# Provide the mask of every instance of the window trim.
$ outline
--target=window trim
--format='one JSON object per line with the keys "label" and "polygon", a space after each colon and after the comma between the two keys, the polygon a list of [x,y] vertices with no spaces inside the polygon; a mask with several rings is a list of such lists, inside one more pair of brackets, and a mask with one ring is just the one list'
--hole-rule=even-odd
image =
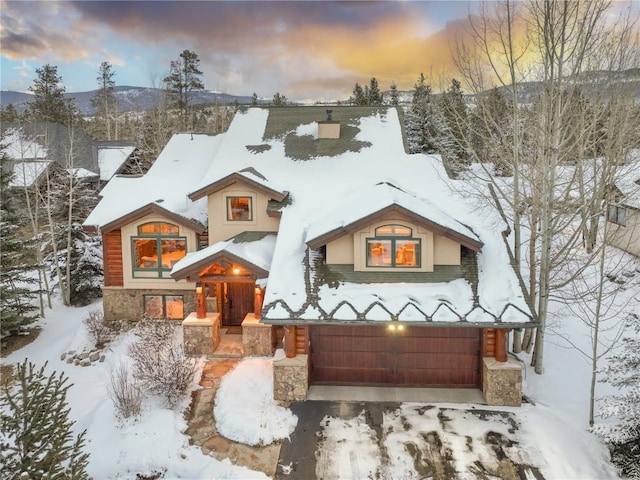
{"label": "window trim", "polygon": [[[146,279],[165,278],[163,273],[172,271],[172,266],[167,267],[163,266],[162,257],[162,241],[184,241],[185,250],[185,257],[188,252],[188,241],[187,237],[183,235],[167,234],[158,233],[160,234],[140,234],[130,237],[131,258],[132,268],[132,274],[133,278],[142,279]],[[156,251],[158,255],[158,259],[157,266],[147,268],[139,267],[136,261],[137,248],[136,243],[137,240],[155,240],[156,244]],[[177,226],[169,222],[147,222],[136,227],[136,231],[139,232],[141,227],[150,223],[165,223],[169,225]],[[154,273],[157,275],[135,275],[138,273]]]}
{"label": "window trim", "polygon": [[[166,294],[158,293],[156,294],[143,294],[142,303],[142,310],[143,314],[146,314],[146,308],[147,298],[154,297],[160,297],[162,300],[162,317],[150,317],[154,319],[173,320],[184,320],[185,316],[185,304],[184,295],[178,294]],[[167,318],[167,302],[166,297],[170,297],[177,297],[182,300],[183,310],[181,318]]]}
{"label": "window trim", "polygon": [[[252,195],[225,195],[226,215],[226,222],[253,222],[254,220],[253,210],[254,199]],[[249,218],[245,219],[237,219],[231,218],[231,207],[230,203],[232,199],[242,199],[249,199]]]}
{"label": "window trim", "polygon": [[[422,238],[413,236],[413,228],[400,224],[386,224],[374,228],[374,237],[365,236],[364,249],[365,261],[364,265],[366,269],[392,269],[396,271],[400,271],[418,269],[422,269]],[[391,265],[374,265],[370,264],[369,245],[377,241],[391,242]],[[404,266],[396,264],[397,246],[397,241],[408,241],[413,242],[416,246],[416,264]],[[387,226],[399,226],[408,229],[410,234],[409,236],[389,235],[375,235],[379,228]]]}
{"label": "window trim", "polygon": [[[627,207],[617,204],[609,204],[607,210],[607,220],[612,223],[622,226],[626,226],[627,211]],[[622,220],[619,218],[622,217]]]}

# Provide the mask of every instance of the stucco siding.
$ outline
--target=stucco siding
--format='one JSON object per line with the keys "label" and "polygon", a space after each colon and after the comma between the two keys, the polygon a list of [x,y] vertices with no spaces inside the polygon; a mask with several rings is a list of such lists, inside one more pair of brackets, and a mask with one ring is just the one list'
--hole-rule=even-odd
{"label": "stucco siding", "polygon": [[461,260],[460,257],[460,244],[448,238],[438,235],[434,235],[434,265],[460,265]]}
{"label": "stucco siding", "polygon": [[327,251],[326,252],[327,257],[326,262],[329,264],[354,264],[354,235],[349,234],[331,242],[326,247]]}
{"label": "stucco siding", "polygon": [[[133,278],[133,258],[131,238],[138,235],[138,226],[150,222],[167,222],[175,225],[175,223],[158,215],[148,215],[122,228],[122,256],[124,284],[124,289],[147,289],[162,290],[166,289],[179,290],[194,290],[194,284],[183,281],[177,282],[171,278],[169,272],[163,272],[163,278]],[[187,246],[187,253],[197,251],[197,236],[195,232],[180,225],[178,236],[186,238]]]}
{"label": "stucco siding", "polygon": [[607,238],[609,244],[632,254],[640,257],[640,211],[631,208],[627,208],[626,217],[626,221],[624,226],[609,222],[607,226]]}
{"label": "stucco siding", "polygon": [[[277,232],[279,227],[279,219],[267,215],[267,206],[270,199],[262,193],[250,189],[240,184],[234,184],[208,196],[208,202],[209,234],[209,245],[225,240],[246,231],[256,231]],[[227,220],[227,211],[226,196],[248,196],[252,198],[252,219],[245,221],[231,221]]]}

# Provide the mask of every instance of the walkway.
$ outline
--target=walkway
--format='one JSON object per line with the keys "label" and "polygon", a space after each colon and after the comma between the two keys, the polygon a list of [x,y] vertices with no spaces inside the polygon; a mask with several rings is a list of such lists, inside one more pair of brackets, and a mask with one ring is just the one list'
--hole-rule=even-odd
{"label": "walkway", "polygon": [[213,412],[216,392],[220,384],[221,378],[239,362],[242,352],[237,350],[237,342],[241,335],[223,335],[222,339],[225,344],[224,353],[218,358],[210,358],[204,366],[200,383],[203,388],[193,392],[191,406],[187,415],[188,426],[185,433],[190,436],[190,443],[201,447],[204,454],[209,455],[219,460],[228,458],[235,464],[259,471],[273,477],[276,470],[281,444],[277,444],[264,447],[253,447],[232,441],[219,434],[216,428]]}

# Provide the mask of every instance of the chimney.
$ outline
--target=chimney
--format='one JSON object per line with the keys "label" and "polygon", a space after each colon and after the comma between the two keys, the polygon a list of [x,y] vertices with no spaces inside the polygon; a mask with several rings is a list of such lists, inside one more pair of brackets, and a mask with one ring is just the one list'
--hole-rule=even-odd
{"label": "chimney", "polygon": [[340,122],[336,120],[332,120],[333,109],[326,109],[327,119],[322,121],[318,121],[318,139],[336,139],[340,138]]}

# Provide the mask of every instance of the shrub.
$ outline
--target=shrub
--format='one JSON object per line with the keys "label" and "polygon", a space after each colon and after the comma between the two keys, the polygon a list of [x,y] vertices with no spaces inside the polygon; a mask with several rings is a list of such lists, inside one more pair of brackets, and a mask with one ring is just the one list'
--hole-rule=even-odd
{"label": "shrub", "polygon": [[97,347],[102,347],[116,336],[117,330],[113,324],[105,320],[102,312],[98,310],[89,311],[88,317],[84,321],[87,332],[89,336],[94,342]]}
{"label": "shrub", "polygon": [[138,417],[141,412],[142,396],[140,388],[138,384],[130,374],[126,365],[121,363],[112,370],[110,378],[110,385],[108,389],[108,393],[114,404],[117,414],[122,418],[128,418],[132,416]]}
{"label": "shrub", "polygon": [[65,479],[88,480],[86,469],[89,454],[83,453],[85,431],[74,439],[72,429],[73,423],[68,417],[69,409],[66,399],[67,392],[71,385],[63,373],[46,376],[44,372],[46,364],[38,370],[26,360],[17,367],[17,382],[14,388],[5,387],[0,402],[2,429],[0,436],[0,464],[5,478],[46,478],[50,480]]}
{"label": "shrub", "polygon": [[175,326],[170,322],[162,320],[153,320],[146,318],[139,322],[136,328],[139,340],[129,347],[129,355],[133,360],[133,376],[139,383],[144,392],[162,397],[169,406],[173,406],[188,389],[196,372],[196,361],[186,356],[181,346],[174,346]]}

